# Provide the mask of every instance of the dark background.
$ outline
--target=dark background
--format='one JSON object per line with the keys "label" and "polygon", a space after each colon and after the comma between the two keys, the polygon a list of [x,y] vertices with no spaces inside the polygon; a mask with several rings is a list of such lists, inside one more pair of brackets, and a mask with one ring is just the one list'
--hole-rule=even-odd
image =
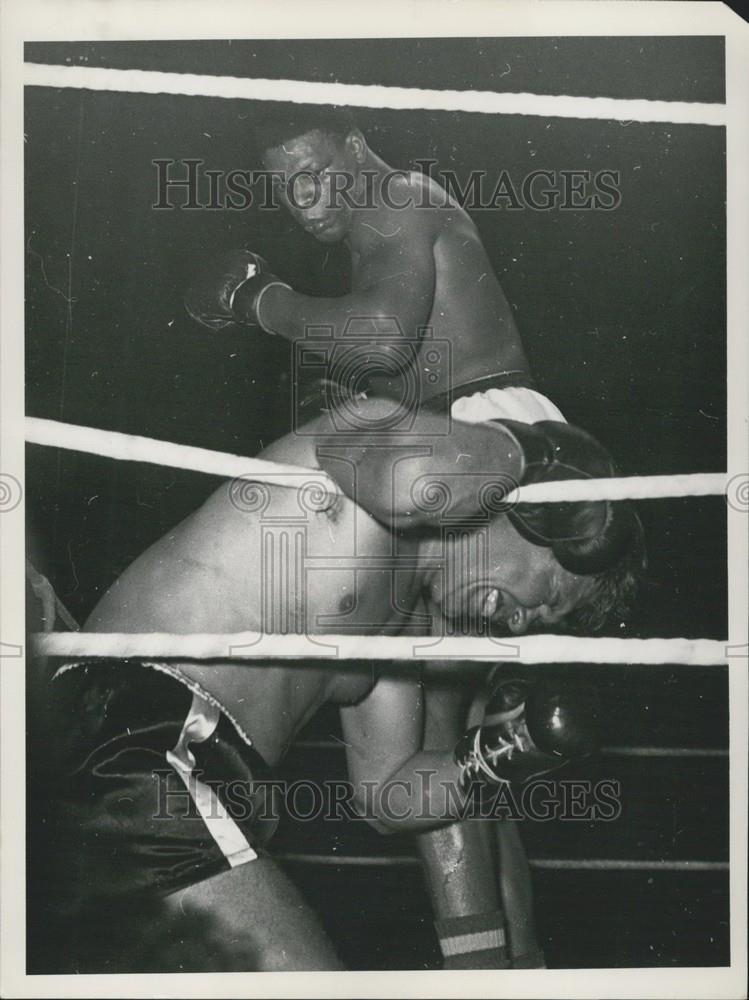
{"label": "dark background", "polygon": [[[347,291],[346,253],[314,242],[278,211],[156,210],[156,159],[203,159],[207,170],[258,169],[250,128],[261,105],[243,101],[31,88],[26,90],[27,412],[32,415],[250,455],[291,427],[290,353],[286,344],[245,329],[210,334],[185,316],[181,296],[197,264],[213,252],[249,242],[300,292],[335,295]],[[355,116],[374,149],[396,168],[430,157],[465,180],[469,170],[508,171],[517,188],[530,170],[619,170],[622,203],[613,211],[483,211],[473,215],[516,316],[538,383],[571,420],[592,431],[612,450],[624,474],[723,471],[726,463],[725,130],[717,127],[360,109]],[[723,39],[691,37],[32,44],[25,53],[29,61],[226,75],[710,102],[724,100]],[[134,556],[202,502],[217,486],[213,477],[31,446],[27,451],[27,503],[35,542],[61,599],[80,620]],[[718,964],[727,960],[727,876],[695,873],[565,873],[538,871],[539,918],[553,965]],[[525,835],[532,856],[686,857],[727,858],[727,770],[725,758],[654,759],[606,757],[606,774],[624,768],[630,804],[615,832],[594,830],[589,840],[537,825]],[[641,502],[650,555],[649,584],[629,634],[723,638],[726,632],[726,524],[722,497]],[[293,875],[325,914],[350,963],[359,967],[421,967],[435,958],[426,902],[415,868],[294,868]],[[584,668],[607,692],[625,744],[726,746],[727,696],[724,673],[667,668],[645,671]],[[395,840],[346,831],[340,847],[352,854],[402,850]],[[300,850],[295,837],[329,851],[331,833],[303,831],[281,831],[277,850]],[[338,766],[319,748],[304,752],[305,768],[312,753],[324,775]],[[334,731],[335,719],[323,716],[312,735]]]}

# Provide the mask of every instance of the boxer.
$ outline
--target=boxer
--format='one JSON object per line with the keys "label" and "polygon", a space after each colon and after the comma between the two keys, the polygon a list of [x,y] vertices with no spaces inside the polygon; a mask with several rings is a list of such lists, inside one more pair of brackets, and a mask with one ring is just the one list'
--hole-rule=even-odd
{"label": "boxer", "polygon": [[[373,151],[346,111],[321,108],[295,109],[288,117],[270,117],[256,126],[256,137],[279,204],[286,207],[296,222],[322,244],[343,243],[351,255],[351,291],[337,298],[302,295],[274,272],[254,246],[237,249],[203,261],[185,301],[190,316],[215,332],[232,323],[252,324],[295,343],[324,327],[335,342],[345,343],[345,364],[326,374],[333,383],[351,376],[352,358],[358,340],[371,378],[376,361],[369,356],[374,345],[384,367],[376,381],[378,389],[400,397],[406,374],[418,375],[420,402],[452,392],[456,397],[504,386],[533,388],[533,382],[510,306],[494,274],[474,223],[437,183],[420,172],[395,170]],[[438,364],[423,361],[432,342],[453,342],[452,356]],[[560,419],[559,410],[539,394],[532,397],[547,419]],[[352,321],[356,324],[354,336],[347,339]]]}
{"label": "boxer", "polygon": [[[190,957],[180,950],[179,920],[185,916],[204,925],[216,939],[233,942],[232,969],[312,969],[340,967],[334,951],[310,910],[264,850],[274,825],[263,778],[278,764],[297,732],[324,702],[339,704],[355,803],[377,830],[419,832],[459,818],[466,792],[465,761],[453,748],[422,750],[423,692],[414,664],[372,670],[370,664],[304,664],[294,661],[93,661],[63,664],[54,676],[52,696],[61,713],[56,806],[51,822],[56,839],[48,881],[68,908],[97,906],[110,914],[125,912],[132,899],[159,899],[163,904],[162,932],[175,928],[168,952],[171,969],[183,967]],[[626,505],[576,504],[546,520],[537,510],[494,514],[485,521],[488,557],[480,575],[457,554],[462,544],[429,534],[430,510],[409,511],[409,498],[395,504],[411,520],[405,532],[381,522],[344,494],[357,489],[350,476],[342,494],[311,503],[301,490],[264,484],[225,483],[196,511],[138,558],[109,589],[83,627],[88,631],[234,632],[249,630],[310,634],[351,630],[357,633],[440,632],[440,624],[468,613],[495,630],[519,634],[585,613],[607,614],[633,587],[636,528]],[[533,427],[508,421],[474,425],[456,422],[450,434],[430,439],[437,417],[424,411],[415,429],[433,449],[415,458],[403,481],[438,475],[450,457],[473,454],[480,471],[490,455],[498,476],[512,475],[522,482],[600,474],[611,462],[595,440],[564,423]],[[331,414],[322,414],[308,436],[289,435],[261,453],[266,459],[299,466],[341,466],[341,442]],[[397,483],[381,434],[360,434],[349,448],[348,463],[367,481],[380,461],[380,478]],[[417,776],[427,768],[437,775],[426,815]],[[368,428],[384,401],[359,401]],[[482,500],[467,490],[458,499],[468,516]],[[268,571],[286,583],[268,602]],[[384,808],[383,789],[396,790]]]}

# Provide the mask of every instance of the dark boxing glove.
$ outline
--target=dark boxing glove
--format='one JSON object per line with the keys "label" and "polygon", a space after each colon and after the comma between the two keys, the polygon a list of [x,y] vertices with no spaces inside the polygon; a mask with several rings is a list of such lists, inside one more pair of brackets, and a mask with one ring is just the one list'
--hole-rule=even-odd
{"label": "dark boxing glove", "polygon": [[238,250],[222,254],[206,265],[185,296],[185,306],[189,315],[198,322],[213,330],[219,330],[232,323],[256,324],[269,334],[274,332],[261,320],[261,300],[268,288],[275,286],[290,288],[272,273],[266,261],[258,255],[247,250]]}
{"label": "dark boxing glove", "polygon": [[454,757],[461,770],[461,784],[466,787],[476,780],[491,784],[522,783],[559,768],[571,760],[591,755],[597,748],[600,710],[597,697],[592,689],[578,685],[545,682],[533,685],[523,679],[504,680],[495,687],[487,703],[482,726],[471,728],[456,746]]}
{"label": "dark boxing glove", "polygon": [[[539,504],[518,503],[508,511],[508,516],[518,532],[532,543],[551,548],[561,566],[573,574],[590,575],[599,573],[612,566],[634,545],[642,530],[632,506],[625,501],[581,501]],[[530,424],[509,420],[494,420],[514,437],[523,455],[523,470],[519,485],[571,479],[609,478],[618,474],[613,460],[606,450],[595,438],[578,428],[564,422],[544,421]]]}

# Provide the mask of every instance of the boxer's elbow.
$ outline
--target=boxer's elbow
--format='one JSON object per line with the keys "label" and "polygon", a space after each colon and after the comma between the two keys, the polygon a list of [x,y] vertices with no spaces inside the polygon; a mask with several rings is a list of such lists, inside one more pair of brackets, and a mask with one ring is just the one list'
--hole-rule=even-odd
{"label": "boxer's elbow", "polygon": [[415,797],[416,791],[414,781],[399,768],[388,777],[381,777],[376,780],[361,780],[354,784],[352,805],[357,817],[364,820],[373,830],[384,835],[409,832],[424,827],[424,820],[430,818],[420,816],[418,802]]}
{"label": "boxer's elbow", "polygon": [[390,825],[389,822],[381,818],[363,814],[360,818],[364,820],[371,829],[381,835],[392,835],[398,832],[402,832]]}
{"label": "boxer's elbow", "polygon": [[354,794],[351,804],[357,818],[366,822],[373,830],[383,835],[390,835],[398,831],[389,823],[387,815],[383,814],[381,798],[381,786],[374,782],[365,782],[355,787]]}

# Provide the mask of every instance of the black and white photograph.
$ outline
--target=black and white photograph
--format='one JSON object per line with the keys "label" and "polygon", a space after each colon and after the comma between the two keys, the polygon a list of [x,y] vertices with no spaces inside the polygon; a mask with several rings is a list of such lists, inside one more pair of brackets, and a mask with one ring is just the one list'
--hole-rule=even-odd
{"label": "black and white photograph", "polygon": [[84,3],[67,5],[11,4],[14,81],[3,89],[3,439],[0,526],[3,532],[3,996],[746,996],[747,434],[747,26],[723,4],[538,4],[549,24],[521,4],[315,5],[297,18],[301,5]]}

